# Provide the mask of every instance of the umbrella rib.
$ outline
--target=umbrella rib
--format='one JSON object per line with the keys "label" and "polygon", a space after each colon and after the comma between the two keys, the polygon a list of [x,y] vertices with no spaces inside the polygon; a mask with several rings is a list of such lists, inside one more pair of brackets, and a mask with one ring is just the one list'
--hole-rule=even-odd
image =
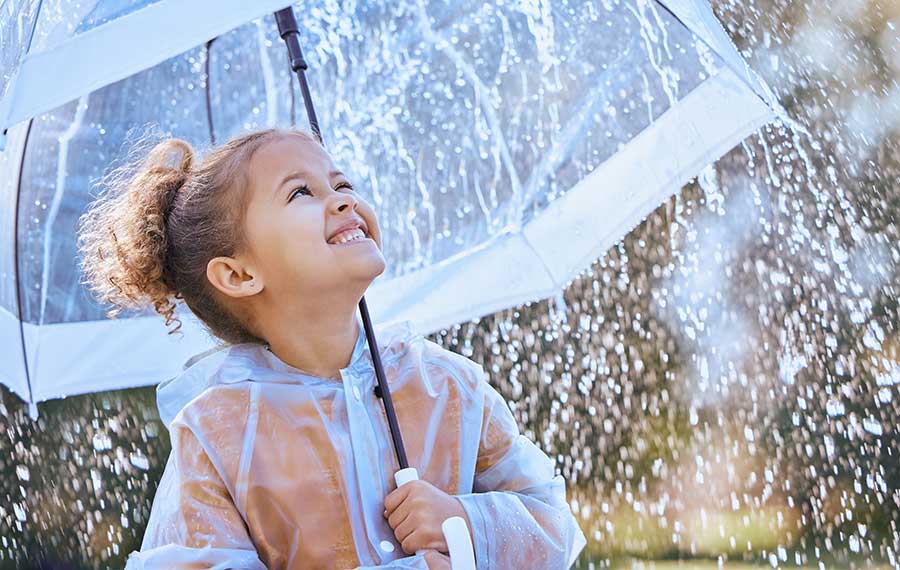
{"label": "umbrella rib", "polygon": [[43,4],[43,0],[39,0],[38,4],[35,10],[34,20],[33,22],[31,31],[28,38],[28,42],[23,54],[26,54],[30,52],[31,46],[38,22],[39,18],[41,14],[41,9]]}
{"label": "umbrella rib", "polygon": [[23,363],[28,391],[28,398],[29,412],[33,419],[36,414],[36,405],[33,400],[33,396],[29,368],[24,327],[24,316],[22,296],[18,237],[19,233],[19,205],[22,188],[22,178],[21,174],[24,164],[29,136],[34,121],[30,118],[25,134],[17,184],[16,198],[13,215],[14,224],[13,237],[14,266],[16,298],[18,312]]}
{"label": "umbrella rib", "polygon": [[204,60],[205,76],[204,86],[207,117],[207,123],[209,138],[212,145],[216,144],[215,132],[212,112],[211,95],[211,85],[210,66],[211,50],[212,44],[218,37],[206,41],[204,45],[205,62]]}
{"label": "umbrella rib", "polygon": [[539,262],[541,266],[547,274],[551,283],[553,289],[558,289],[562,288],[562,284],[558,283],[553,273],[538,250],[530,240],[526,232],[524,231],[519,231],[518,233],[521,237],[528,248],[532,251],[534,256]]}
{"label": "umbrella rib", "polygon": [[597,84],[588,94],[583,97],[578,106],[581,110],[578,115],[566,124],[563,132],[550,152],[546,153],[538,165],[533,169],[531,174],[526,181],[522,198],[523,206],[530,205],[542,182],[551,175],[560,164],[567,159],[575,143],[588,128],[590,121],[594,119],[598,108],[607,102],[599,95],[605,90],[604,86]]}
{"label": "umbrella rib", "polygon": [[[743,63],[744,69],[736,69],[732,62],[695,29],[689,25],[667,4],[666,0],[654,0],[654,3],[659,5],[687,30],[722,60],[723,64],[734,72],[737,77],[749,87],[752,92],[779,115],[787,116],[779,103],[764,81],[760,81],[758,76],[747,63],[737,50],[731,38],[725,33],[731,45],[730,46],[740,58]],[[757,78],[757,86],[750,82],[754,77]],[[757,91],[756,86],[763,90],[763,94]],[[745,80],[744,74],[749,80]]]}
{"label": "umbrella rib", "polygon": [[44,225],[44,234],[42,258],[43,264],[41,272],[41,288],[39,320],[40,325],[45,323],[46,308],[50,286],[52,265],[50,261],[52,253],[53,234],[52,230],[58,216],[66,189],[66,170],[69,152],[69,146],[82,124],[88,108],[90,93],[79,98],[71,124],[58,138],[58,156],[56,177],[53,195]]}

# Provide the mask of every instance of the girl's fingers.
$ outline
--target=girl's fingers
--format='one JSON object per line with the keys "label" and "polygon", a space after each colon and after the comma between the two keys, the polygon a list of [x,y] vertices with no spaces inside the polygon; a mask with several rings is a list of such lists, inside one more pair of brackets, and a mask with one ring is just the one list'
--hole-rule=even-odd
{"label": "girl's fingers", "polygon": [[424,538],[422,532],[418,531],[413,531],[404,539],[400,539],[401,545],[405,553],[410,554],[414,554],[417,550],[421,550],[429,547],[430,546]]}
{"label": "girl's fingers", "polygon": [[389,525],[391,528],[396,530],[400,524],[402,524],[409,516],[411,509],[405,508],[401,505],[402,506],[394,510],[394,512],[389,515],[388,520]]}
{"label": "girl's fingers", "polygon": [[415,531],[415,528],[411,517],[407,517],[407,519],[400,523],[394,530],[395,535],[398,540],[402,542],[406,538]]}
{"label": "girl's fingers", "polygon": [[435,550],[425,550],[424,558],[428,566],[429,570],[450,570],[450,561],[449,557]]}
{"label": "girl's fingers", "polygon": [[394,490],[387,495],[384,501],[385,509],[389,512],[391,512],[402,504],[413,487],[408,483]]}

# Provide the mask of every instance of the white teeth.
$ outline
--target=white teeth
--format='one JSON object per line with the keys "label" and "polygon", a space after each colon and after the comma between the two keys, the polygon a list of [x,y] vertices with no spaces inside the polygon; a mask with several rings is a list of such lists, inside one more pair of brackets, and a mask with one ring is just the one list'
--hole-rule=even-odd
{"label": "white teeth", "polygon": [[367,236],[359,229],[354,229],[347,231],[343,232],[332,242],[328,242],[336,245],[344,243],[358,239],[363,239]]}

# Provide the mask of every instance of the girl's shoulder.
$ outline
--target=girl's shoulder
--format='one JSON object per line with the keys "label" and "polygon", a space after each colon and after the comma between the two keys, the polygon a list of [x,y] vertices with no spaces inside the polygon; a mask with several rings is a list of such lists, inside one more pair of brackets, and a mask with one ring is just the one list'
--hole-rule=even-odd
{"label": "girl's shoulder", "polygon": [[249,401],[246,380],[252,376],[252,366],[235,345],[204,353],[204,357],[189,362],[181,373],[159,384],[156,389],[157,405],[161,419],[168,428],[178,418],[190,425],[209,417],[230,418],[236,417],[238,409],[247,407]]}
{"label": "girl's shoulder", "polygon": [[465,356],[442,346],[428,339],[423,339],[423,362],[428,366],[442,371],[454,379],[472,396],[478,395],[482,390],[482,382],[486,373],[481,365]]}
{"label": "girl's shoulder", "polygon": [[196,453],[198,449],[203,452],[230,491],[234,492],[246,439],[248,434],[248,418],[251,413],[251,387],[249,383],[208,386],[198,395],[185,404],[176,414],[168,427],[173,455],[180,456]]}

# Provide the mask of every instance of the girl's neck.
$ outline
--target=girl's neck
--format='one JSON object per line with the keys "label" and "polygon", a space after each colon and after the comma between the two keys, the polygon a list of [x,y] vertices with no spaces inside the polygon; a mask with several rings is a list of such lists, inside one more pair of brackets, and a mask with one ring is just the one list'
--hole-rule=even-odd
{"label": "girl's neck", "polygon": [[[317,377],[341,380],[340,369],[349,366],[361,327],[355,312],[339,315],[330,314],[327,318],[311,320],[292,320],[280,319],[280,325],[266,332],[267,348],[284,363]],[[308,321],[309,325],[297,325]]]}

